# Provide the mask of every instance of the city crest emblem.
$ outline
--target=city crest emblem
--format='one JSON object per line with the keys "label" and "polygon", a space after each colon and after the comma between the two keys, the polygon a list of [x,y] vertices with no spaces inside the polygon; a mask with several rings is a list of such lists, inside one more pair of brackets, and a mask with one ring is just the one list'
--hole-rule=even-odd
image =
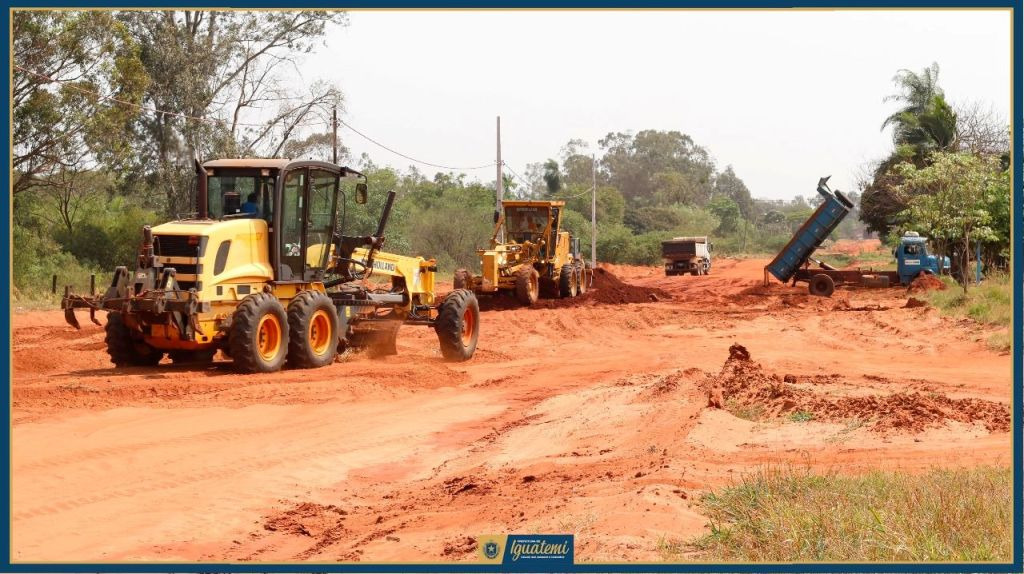
{"label": "city crest emblem", "polygon": [[500,549],[498,543],[492,540],[485,543],[483,550],[484,554],[487,559],[495,559],[498,555]]}

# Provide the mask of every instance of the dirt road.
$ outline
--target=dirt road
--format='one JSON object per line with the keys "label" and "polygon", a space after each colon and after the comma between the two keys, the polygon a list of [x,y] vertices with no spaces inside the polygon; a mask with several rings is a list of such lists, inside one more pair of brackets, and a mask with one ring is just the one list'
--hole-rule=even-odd
{"label": "dirt road", "polygon": [[[494,533],[575,532],[577,561],[659,561],[658,540],[686,540],[705,531],[698,495],[768,464],[798,464],[851,473],[874,468],[922,469],[937,465],[1010,464],[1011,359],[985,348],[988,329],[942,316],[928,307],[907,309],[904,289],[840,291],[831,299],[810,298],[803,287],[761,287],[763,260],[719,260],[709,277],[664,277],[658,268],[608,266],[608,271],[635,287],[663,294],[640,304],[604,304],[593,295],[577,306],[484,311],[478,355],[465,364],[443,363],[432,330],[404,327],[397,356],[381,361],[353,354],[325,369],[258,375],[235,375],[223,361],[211,367],[109,368],[101,328],[88,324],[80,333],[64,325],[60,311],[16,313],[13,319],[13,561],[442,561],[475,559],[473,536]],[[751,356],[728,361],[733,344]]]}

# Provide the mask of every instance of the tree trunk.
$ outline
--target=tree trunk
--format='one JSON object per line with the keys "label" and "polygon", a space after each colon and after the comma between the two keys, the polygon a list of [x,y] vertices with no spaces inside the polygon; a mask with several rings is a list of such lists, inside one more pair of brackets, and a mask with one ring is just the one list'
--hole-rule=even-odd
{"label": "tree trunk", "polygon": [[967,294],[969,282],[968,268],[970,263],[970,242],[969,238],[970,232],[965,230],[961,260],[961,278],[963,290],[965,295]]}

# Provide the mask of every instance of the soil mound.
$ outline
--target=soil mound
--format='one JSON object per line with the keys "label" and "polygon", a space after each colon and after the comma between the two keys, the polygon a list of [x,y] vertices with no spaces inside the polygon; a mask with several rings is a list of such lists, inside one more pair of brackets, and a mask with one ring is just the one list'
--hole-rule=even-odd
{"label": "soil mound", "polygon": [[751,360],[749,352],[743,345],[733,344],[729,350],[729,356],[719,374],[706,379],[702,385],[708,397],[709,406],[758,406],[767,418],[776,418],[799,412],[809,414],[814,420],[835,421],[860,420],[868,424],[869,429],[876,432],[899,431],[917,433],[950,420],[966,423],[982,423],[989,432],[1008,432],[1010,428],[1010,411],[1004,404],[976,399],[952,399],[941,394],[901,393],[855,397],[829,398],[810,390],[798,387],[773,374],[765,373],[761,365]]}
{"label": "soil mound", "polygon": [[912,293],[916,293],[933,290],[946,290],[946,285],[939,278],[934,275],[925,273],[922,273],[912,281],[908,288],[908,292]]}
{"label": "soil mound", "polygon": [[[542,291],[542,297],[532,306],[536,308],[554,309],[593,304],[610,304],[614,305],[638,303],[647,303],[670,300],[672,296],[662,289],[655,287],[642,287],[624,282],[608,269],[601,267],[594,269],[593,280],[586,293],[573,298],[557,298],[557,292]],[[503,295],[480,297],[481,310],[502,310],[524,308],[515,298]]]}

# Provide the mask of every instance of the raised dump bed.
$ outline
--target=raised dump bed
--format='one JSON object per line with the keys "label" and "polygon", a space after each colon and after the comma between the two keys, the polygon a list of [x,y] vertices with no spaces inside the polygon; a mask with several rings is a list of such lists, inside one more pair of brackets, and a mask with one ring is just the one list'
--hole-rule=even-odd
{"label": "raised dump bed", "polygon": [[788,282],[800,268],[806,264],[813,253],[842,221],[854,207],[852,202],[838,190],[834,192],[827,186],[829,175],[818,180],[817,192],[826,199],[815,211],[765,269],[783,283]]}

